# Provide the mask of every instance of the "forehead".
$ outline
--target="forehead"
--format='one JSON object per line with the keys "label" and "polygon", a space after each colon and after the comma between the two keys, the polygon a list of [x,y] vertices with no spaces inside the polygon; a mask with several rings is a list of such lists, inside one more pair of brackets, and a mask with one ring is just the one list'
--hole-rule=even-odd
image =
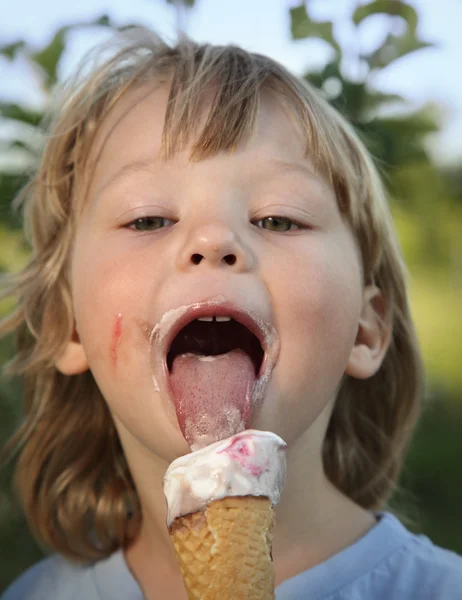
{"label": "forehead", "polygon": [[[93,167],[92,184],[102,185],[116,173],[127,165],[139,162],[152,161],[153,166],[162,162],[161,153],[162,137],[169,95],[169,87],[165,84],[153,84],[129,91],[118,100],[100,126],[91,149],[88,164]],[[234,156],[246,152],[257,154],[263,159],[266,154],[277,155],[273,157],[296,162],[303,161],[310,163],[305,157],[306,141],[292,113],[274,93],[262,92],[260,98],[260,105],[254,134],[248,139],[244,139],[239,147],[234,150]],[[209,116],[213,100],[213,95],[204,95],[203,110],[192,137],[198,138]],[[190,164],[190,147],[196,140],[192,138],[185,149],[176,153],[171,164]]]}

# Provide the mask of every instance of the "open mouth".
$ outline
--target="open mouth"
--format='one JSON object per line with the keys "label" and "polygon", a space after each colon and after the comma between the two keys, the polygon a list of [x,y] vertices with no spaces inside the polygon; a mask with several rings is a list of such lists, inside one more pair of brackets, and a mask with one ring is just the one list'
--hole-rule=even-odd
{"label": "open mouth", "polygon": [[249,427],[258,414],[267,392],[272,371],[278,357],[280,344],[278,334],[269,320],[262,318],[261,314],[220,299],[219,303],[213,300],[176,307],[165,313],[150,334],[150,351],[154,384],[159,392],[165,384],[165,390],[175,414],[175,420],[192,450],[232,435]]}
{"label": "open mouth", "polygon": [[244,325],[232,318],[211,316],[194,320],[181,329],[173,340],[167,355],[167,367],[171,374],[174,361],[177,356],[188,354],[192,354],[200,356],[216,356],[226,354],[234,350],[242,350],[249,356],[254,367],[256,378],[259,375],[263,361],[264,353],[260,340]]}

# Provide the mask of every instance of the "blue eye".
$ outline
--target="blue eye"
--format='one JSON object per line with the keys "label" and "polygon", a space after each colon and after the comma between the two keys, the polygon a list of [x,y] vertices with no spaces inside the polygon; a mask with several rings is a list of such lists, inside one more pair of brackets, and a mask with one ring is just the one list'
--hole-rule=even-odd
{"label": "blue eye", "polygon": [[149,216],[136,219],[127,225],[128,227],[137,231],[152,231],[160,229],[164,227],[168,224],[174,222],[169,219],[163,217],[153,216]]}
{"label": "blue eye", "polygon": [[300,229],[301,227],[292,222],[289,218],[276,216],[272,216],[270,217],[266,217],[255,222],[254,224],[261,223],[261,228],[276,232],[284,232],[296,229]]}

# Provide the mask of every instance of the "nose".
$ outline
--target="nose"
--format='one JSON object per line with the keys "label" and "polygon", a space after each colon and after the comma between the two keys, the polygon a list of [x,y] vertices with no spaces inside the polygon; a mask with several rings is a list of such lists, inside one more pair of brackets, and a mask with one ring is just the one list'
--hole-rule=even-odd
{"label": "nose", "polygon": [[224,223],[203,223],[190,230],[187,240],[179,255],[179,269],[186,270],[192,268],[211,266],[221,268],[231,268],[235,271],[244,272],[250,268],[253,263],[251,254],[235,231]]}

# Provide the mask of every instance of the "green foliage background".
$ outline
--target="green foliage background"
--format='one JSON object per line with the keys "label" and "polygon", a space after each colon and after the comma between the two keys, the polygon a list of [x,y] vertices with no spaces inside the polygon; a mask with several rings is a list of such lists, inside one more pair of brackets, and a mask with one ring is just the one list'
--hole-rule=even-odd
{"label": "green foliage background", "polygon": [[[372,86],[373,75],[409,54],[422,51],[431,45],[418,36],[418,13],[409,3],[399,1],[377,0],[358,6],[350,16],[357,29],[372,15],[383,14],[389,19],[390,32],[372,53],[358,55],[357,60],[368,68],[359,70],[364,75],[354,80],[345,75],[343,49],[335,34],[335,21],[318,22],[311,17],[304,2],[289,11],[293,41],[312,37],[321,39],[332,48],[331,58],[319,71],[307,73],[306,78],[323,91],[337,108],[346,115],[359,132],[376,158],[389,189],[391,205],[409,272],[413,310],[424,353],[428,376],[426,408],[406,463],[400,487],[392,504],[405,518],[410,529],[427,534],[436,543],[462,553],[462,526],[460,516],[462,501],[460,458],[462,454],[462,318],[462,179],[460,166],[446,169],[438,168],[432,161],[426,149],[427,136],[439,130],[438,114],[432,105],[413,111],[398,94],[386,94]],[[29,534],[23,515],[11,488],[13,467],[11,463],[1,473],[0,514],[0,590],[23,570],[43,555]],[[58,78],[57,71],[68,33],[76,28],[114,27],[106,15],[96,21],[69,25],[56,32],[47,46],[37,50],[22,40],[0,48],[0,56],[11,61],[25,58],[33,67],[43,91],[51,96]],[[27,259],[27,251],[22,242],[19,219],[11,213],[11,200],[26,180],[24,170],[0,169],[0,271],[17,270]],[[33,165],[37,155],[34,132],[39,129],[42,114],[31,110],[25,105],[3,101],[0,95],[0,121],[16,124],[18,133],[0,152],[7,155],[19,152],[26,164]],[[20,421],[22,408],[20,382],[0,381],[0,447]],[[13,352],[12,340],[0,340],[0,364],[4,364]],[[405,24],[404,33],[394,34],[396,18]],[[0,316],[13,306],[8,300],[0,304]],[[187,0],[184,10],[194,10],[194,1]]]}

